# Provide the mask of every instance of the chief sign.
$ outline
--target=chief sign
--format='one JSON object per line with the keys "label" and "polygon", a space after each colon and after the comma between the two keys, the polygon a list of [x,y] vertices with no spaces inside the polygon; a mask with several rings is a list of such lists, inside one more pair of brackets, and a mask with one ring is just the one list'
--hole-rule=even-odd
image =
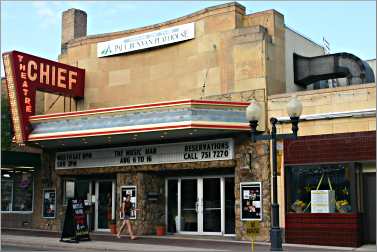
{"label": "chief sign", "polygon": [[35,114],[35,104],[36,90],[77,98],[82,98],[84,95],[84,86],[85,70],[75,67],[45,59],[17,51],[12,51],[3,54],[3,58],[7,82],[7,86],[12,116],[12,120],[15,134],[16,143],[23,143],[26,141],[31,129],[29,121],[29,117]]}

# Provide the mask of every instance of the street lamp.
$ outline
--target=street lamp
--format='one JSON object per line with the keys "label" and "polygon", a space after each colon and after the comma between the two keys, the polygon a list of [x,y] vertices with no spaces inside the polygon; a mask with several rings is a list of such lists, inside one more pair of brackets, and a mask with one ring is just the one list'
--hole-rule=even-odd
{"label": "street lamp", "polygon": [[289,103],[287,105],[287,111],[290,118],[290,122],[292,123],[292,134],[276,134],[276,124],[279,123],[278,119],[271,117],[270,122],[272,127],[271,130],[271,134],[266,134],[262,135],[260,131],[257,131],[258,120],[259,120],[261,115],[262,109],[256,100],[252,100],[250,104],[246,110],[246,117],[250,124],[251,130],[251,138],[252,142],[259,140],[271,140],[272,150],[272,163],[273,167],[272,172],[273,191],[272,212],[272,220],[270,232],[271,251],[282,251],[282,234],[281,230],[279,226],[279,206],[277,202],[277,152],[276,141],[283,139],[297,139],[298,126],[299,118],[302,112],[302,103],[298,100],[296,96],[293,96]]}

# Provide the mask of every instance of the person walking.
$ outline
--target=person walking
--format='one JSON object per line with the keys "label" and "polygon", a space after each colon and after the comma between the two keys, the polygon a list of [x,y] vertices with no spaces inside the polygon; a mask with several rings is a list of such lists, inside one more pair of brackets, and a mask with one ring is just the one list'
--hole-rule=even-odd
{"label": "person walking", "polygon": [[131,240],[135,240],[136,239],[136,235],[135,237],[132,230],[132,226],[130,221],[131,213],[132,210],[139,210],[137,209],[133,209],[132,207],[131,200],[131,196],[132,195],[128,194],[123,199],[121,210],[121,214],[123,215],[123,221],[118,233],[117,232],[117,237],[120,238],[120,235],[125,226],[127,225],[128,231],[130,235]]}

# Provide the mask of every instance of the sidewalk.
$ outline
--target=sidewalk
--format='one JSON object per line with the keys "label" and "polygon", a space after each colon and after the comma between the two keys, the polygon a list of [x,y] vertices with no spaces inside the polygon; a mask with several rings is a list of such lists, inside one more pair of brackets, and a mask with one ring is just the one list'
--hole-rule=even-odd
{"label": "sidewalk", "polygon": [[[92,241],[83,241],[79,243],[70,243],[60,242],[59,234],[56,232],[37,230],[30,230],[2,229],[2,245],[9,245],[22,247],[37,247],[43,249],[55,250],[86,251],[179,251],[240,251],[250,251],[250,242],[246,241],[237,241],[230,237],[192,236],[169,235],[160,237],[156,236],[140,236],[139,239],[132,241],[126,235],[119,239],[108,233],[91,233],[91,237]],[[360,248],[338,247],[331,247],[307,245],[289,244],[283,244],[284,250],[293,251],[376,251],[376,246],[365,246]],[[269,251],[269,243],[257,242],[255,246],[255,251]]]}

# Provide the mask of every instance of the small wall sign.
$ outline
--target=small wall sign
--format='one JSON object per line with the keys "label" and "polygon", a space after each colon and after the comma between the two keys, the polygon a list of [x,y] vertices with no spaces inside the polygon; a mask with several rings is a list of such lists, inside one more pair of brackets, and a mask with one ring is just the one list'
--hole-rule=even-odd
{"label": "small wall sign", "polygon": [[240,183],[240,201],[241,205],[240,209],[241,213],[241,219],[242,221],[251,220],[262,220],[262,197],[261,182],[242,182],[244,183]]}
{"label": "small wall sign", "polygon": [[333,190],[311,190],[311,213],[334,213],[335,211],[335,191]]}
{"label": "small wall sign", "polygon": [[141,50],[143,49],[165,45],[187,40],[193,39],[195,36],[195,23],[190,23],[181,25],[155,31],[122,38],[109,41],[103,42],[97,44],[97,57],[104,57],[128,52]]}
{"label": "small wall sign", "polygon": [[257,235],[260,231],[260,228],[259,221],[249,221],[244,224],[244,225],[246,233],[247,236],[250,237]]}

